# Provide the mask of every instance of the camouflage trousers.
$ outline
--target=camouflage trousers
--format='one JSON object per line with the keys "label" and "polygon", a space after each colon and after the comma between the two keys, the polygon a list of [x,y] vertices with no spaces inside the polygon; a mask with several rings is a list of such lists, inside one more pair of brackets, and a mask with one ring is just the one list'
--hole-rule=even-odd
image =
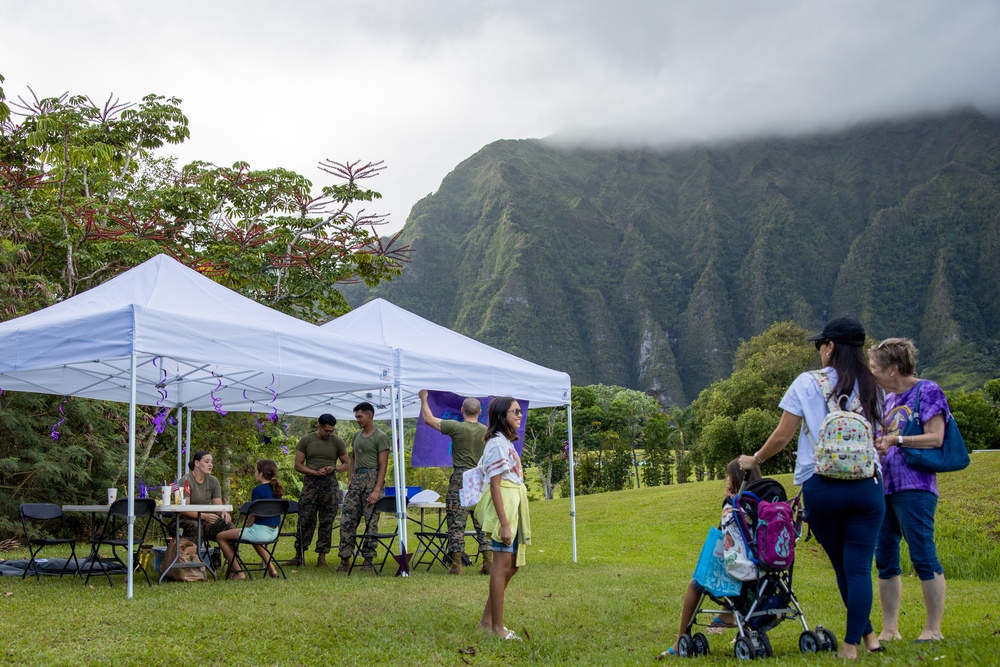
{"label": "camouflage trousers", "polygon": [[[374,511],[374,505],[368,503],[367,498],[373,491],[377,482],[378,473],[377,469],[356,470],[349,484],[341,516],[339,557],[343,559],[353,557],[354,553],[357,529],[363,516],[366,521],[371,521],[372,532],[378,532],[379,513]],[[368,539],[361,549],[362,557],[369,560],[375,558],[377,541],[373,539]]]}
{"label": "camouflage trousers", "polygon": [[299,500],[298,533],[295,544],[296,554],[301,555],[308,549],[318,520],[315,551],[319,554],[326,554],[331,550],[333,525],[339,508],[339,487],[334,475],[305,477]]}
{"label": "camouflage trousers", "polygon": [[491,551],[491,544],[489,539],[483,531],[480,523],[469,509],[462,507],[460,500],[460,490],[462,486],[462,475],[468,469],[455,467],[451,476],[446,496],[446,519],[449,538],[448,554],[457,552],[464,553],[465,549],[465,535],[467,519],[471,517],[479,547],[479,553]]}

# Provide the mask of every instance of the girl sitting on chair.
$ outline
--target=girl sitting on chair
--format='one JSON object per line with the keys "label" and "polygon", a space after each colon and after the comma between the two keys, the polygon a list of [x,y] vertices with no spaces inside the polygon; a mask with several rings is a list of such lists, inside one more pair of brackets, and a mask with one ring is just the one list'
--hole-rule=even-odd
{"label": "girl sitting on chair", "polygon": [[[251,543],[263,561],[267,563],[268,575],[277,578],[279,575],[264,545],[275,540],[279,529],[280,517],[256,517],[252,515],[247,518],[247,526],[243,530],[242,541]],[[277,478],[277,465],[274,460],[263,459],[256,463],[255,478],[258,484],[252,491],[251,502],[260,499],[279,499],[283,496],[284,488],[282,484]],[[230,578],[244,579],[245,575],[240,566],[239,562],[235,560],[233,543],[241,538],[241,529],[234,528],[218,533],[217,540],[223,554],[230,565]]]}

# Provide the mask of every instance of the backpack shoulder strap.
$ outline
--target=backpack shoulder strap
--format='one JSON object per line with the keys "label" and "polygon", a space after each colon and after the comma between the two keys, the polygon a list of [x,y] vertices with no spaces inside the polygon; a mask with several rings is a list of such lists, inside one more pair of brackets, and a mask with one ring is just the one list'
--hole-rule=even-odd
{"label": "backpack shoulder strap", "polygon": [[840,409],[833,395],[834,389],[833,385],[828,376],[822,371],[809,371],[816,381],[824,398],[829,412]]}

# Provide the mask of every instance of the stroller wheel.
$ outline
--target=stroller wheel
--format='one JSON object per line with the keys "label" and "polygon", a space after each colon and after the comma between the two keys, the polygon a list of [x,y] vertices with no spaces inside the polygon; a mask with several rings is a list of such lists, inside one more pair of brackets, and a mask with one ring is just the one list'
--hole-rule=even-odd
{"label": "stroller wheel", "polygon": [[802,653],[817,653],[822,644],[820,638],[816,632],[809,630],[801,632],[799,639],[799,648]]}
{"label": "stroller wheel", "polygon": [[839,647],[836,637],[833,632],[828,629],[821,626],[817,626],[815,631],[822,641],[822,650],[833,652],[837,651]]}
{"label": "stroller wheel", "polygon": [[759,642],[760,646],[758,650],[758,657],[762,658],[767,657],[773,657],[773,652],[772,647],[768,637],[765,633],[758,633],[757,638]]}
{"label": "stroller wheel", "polygon": [[699,632],[692,636],[692,640],[694,651],[694,655],[698,656],[707,655],[709,654],[709,646],[707,638],[703,633]]}
{"label": "stroller wheel", "polygon": [[750,640],[746,637],[739,637],[735,639],[734,648],[734,652],[736,659],[743,661],[744,660],[752,660],[757,658],[757,652],[754,648]]}
{"label": "stroller wheel", "polygon": [[680,657],[694,657],[695,653],[694,644],[691,635],[687,634],[679,636],[677,647],[677,652]]}

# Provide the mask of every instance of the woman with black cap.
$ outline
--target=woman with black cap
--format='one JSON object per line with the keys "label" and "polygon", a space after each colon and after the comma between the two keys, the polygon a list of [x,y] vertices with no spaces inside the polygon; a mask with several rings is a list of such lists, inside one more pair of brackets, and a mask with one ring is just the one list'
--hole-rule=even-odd
{"label": "woman with black cap", "polygon": [[862,415],[874,428],[881,423],[881,394],[863,351],[865,332],[860,322],[853,317],[839,317],[827,323],[822,332],[808,338],[816,345],[823,367],[821,371],[803,373],[792,383],[779,404],[783,412],[778,426],[760,449],[753,456],[740,456],[740,466],[746,470],[776,455],[788,445],[801,425],[793,482],[803,486],[807,522],[833,564],[840,593],[847,610],[846,632],[838,656],[848,659],[856,659],[861,643],[869,651],[883,651],[869,618],[873,600],[872,565],[876,541],[885,511],[885,503],[876,461],[872,462],[872,475],[858,479],[840,479],[817,474],[815,444],[829,410],[826,395],[831,393],[847,408]]}

